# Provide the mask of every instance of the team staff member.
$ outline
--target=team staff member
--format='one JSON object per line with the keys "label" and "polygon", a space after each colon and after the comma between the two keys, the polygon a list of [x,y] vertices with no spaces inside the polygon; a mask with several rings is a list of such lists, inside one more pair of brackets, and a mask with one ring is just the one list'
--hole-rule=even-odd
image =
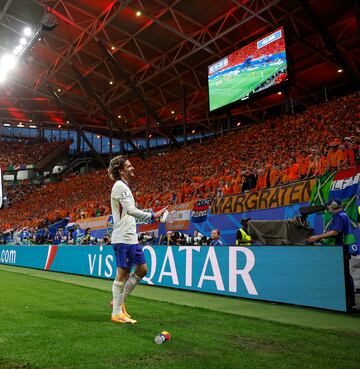
{"label": "team staff member", "polygon": [[[348,247],[356,243],[356,240],[352,228],[351,221],[347,214],[343,211],[342,201],[339,199],[331,199],[326,205],[328,211],[332,214],[332,218],[325,232],[321,234],[312,236],[307,239],[308,243],[313,243],[325,239],[329,239],[325,244],[336,245],[341,245],[345,246],[348,251]],[[349,286],[351,290],[350,299],[350,303],[351,307],[355,307],[355,301],[354,286],[353,279],[349,273],[348,278]]]}
{"label": "team staff member", "polygon": [[[113,296],[113,309],[111,318],[112,322],[119,323],[136,323],[127,312],[125,306],[126,297],[130,294],[139,282],[147,273],[147,266],[143,250],[138,243],[138,237],[136,229],[136,219],[145,222],[150,222],[161,217],[166,212],[166,207],[155,213],[151,213],[140,210],[136,208],[134,198],[129,186],[131,180],[134,176],[134,168],[129,160],[125,157],[121,155],[112,159],[108,170],[110,178],[116,181],[111,192],[111,206],[114,225],[111,240],[114,250],[117,268],[116,275],[112,288]],[[135,271],[130,274],[131,269],[135,264]]]}

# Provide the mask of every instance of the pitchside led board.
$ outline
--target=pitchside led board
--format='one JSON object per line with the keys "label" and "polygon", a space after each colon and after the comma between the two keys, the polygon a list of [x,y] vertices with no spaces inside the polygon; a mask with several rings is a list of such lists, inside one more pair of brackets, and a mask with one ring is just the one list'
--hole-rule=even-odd
{"label": "pitchside led board", "polygon": [[[144,251],[148,266],[148,272],[142,283],[152,285],[230,296],[300,305],[342,311],[347,311],[345,281],[344,254],[341,246],[253,246],[249,247],[231,246],[214,247],[186,246],[144,246]],[[114,279],[116,270],[112,246],[0,246],[0,264],[14,265],[60,272],[78,274],[101,278]]]}
{"label": "pitchside led board", "polygon": [[281,27],[227,56],[208,67],[208,85],[209,107],[210,113],[219,110],[256,96],[278,87],[288,80],[288,73],[284,33],[284,29]]}
{"label": "pitchside led board", "polygon": [[2,175],[2,171],[0,167],[0,209],[2,208],[3,202],[3,188]]}

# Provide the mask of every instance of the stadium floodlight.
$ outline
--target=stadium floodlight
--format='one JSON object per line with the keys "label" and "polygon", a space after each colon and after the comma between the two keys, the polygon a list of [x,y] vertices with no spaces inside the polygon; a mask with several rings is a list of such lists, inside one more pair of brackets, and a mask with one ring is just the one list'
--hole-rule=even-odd
{"label": "stadium floodlight", "polygon": [[17,61],[15,56],[11,54],[5,54],[1,59],[1,64],[2,68],[5,68],[9,70],[15,68],[16,64],[16,60]]}
{"label": "stadium floodlight", "polygon": [[25,27],[23,31],[23,34],[27,37],[31,36],[33,32],[32,31],[30,27]]}
{"label": "stadium floodlight", "polygon": [[0,65],[2,78],[0,77],[3,81],[4,80],[8,71],[15,68],[17,60],[15,56],[12,54],[5,54],[1,59],[1,61]]}
{"label": "stadium floodlight", "polygon": [[0,83],[3,83],[4,82],[6,78],[6,74],[4,70],[0,69]]}
{"label": "stadium floodlight", "polygon": [[14,48],[13,53],[15,55],[19,55],[23,49],[24,47],[25,46],[20,44],[18,45]]}
{"label": "stadium floodlight", "polygon": [[54,29],[57,25],[57,21],[55,16],[52,12],[51,14],[51,8],[46,8],[45,11],[42,21],[42,29],[45,31],[50,31]]}
{"label": "stadium floodlight", "polygon": [[26,45],[27,43],[27,41],[25,37],[22,37],[20,40],[20,44],[22,45]]}

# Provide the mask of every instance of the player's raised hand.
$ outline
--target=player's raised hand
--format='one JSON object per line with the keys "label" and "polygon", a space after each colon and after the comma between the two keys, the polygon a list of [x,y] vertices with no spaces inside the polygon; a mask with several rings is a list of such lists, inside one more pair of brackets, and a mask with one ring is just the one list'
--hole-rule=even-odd
{"label": "player's raised hand", "polygon": [[[163,218],[166,218],[164,217],[166,213],[168,214],[167,208],[169,207],[167,206],[163,208],[154,214],[154,218],[157,219],[161,218],[163,215]],[[167,218],[167,216],[165,217]],[[159,219],[161,220],[163,219]],[[166,222],[166,219],[165,220]]]}

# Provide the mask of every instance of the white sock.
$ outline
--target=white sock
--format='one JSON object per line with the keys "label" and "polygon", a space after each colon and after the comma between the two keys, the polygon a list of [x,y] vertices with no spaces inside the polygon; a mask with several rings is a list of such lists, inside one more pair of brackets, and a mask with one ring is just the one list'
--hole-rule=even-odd
{"label": "white sock", "polygon": [[125,284],[124,291],[124,301],[128,296],[134,289],[141,279],[139,276],[138,277],[134,271],[133,273],[131,273]]}
{"label": "white sock", "polygon": [[125,282],[123,281],[116,281],[116,279],[113,283],[112,289],[113,295],[113,302],[114,300],[113,306],[113,310],[112,314],[115,315],[122,313],[122,310],[121,305],[123,304],[124,298],[124,290]]}

